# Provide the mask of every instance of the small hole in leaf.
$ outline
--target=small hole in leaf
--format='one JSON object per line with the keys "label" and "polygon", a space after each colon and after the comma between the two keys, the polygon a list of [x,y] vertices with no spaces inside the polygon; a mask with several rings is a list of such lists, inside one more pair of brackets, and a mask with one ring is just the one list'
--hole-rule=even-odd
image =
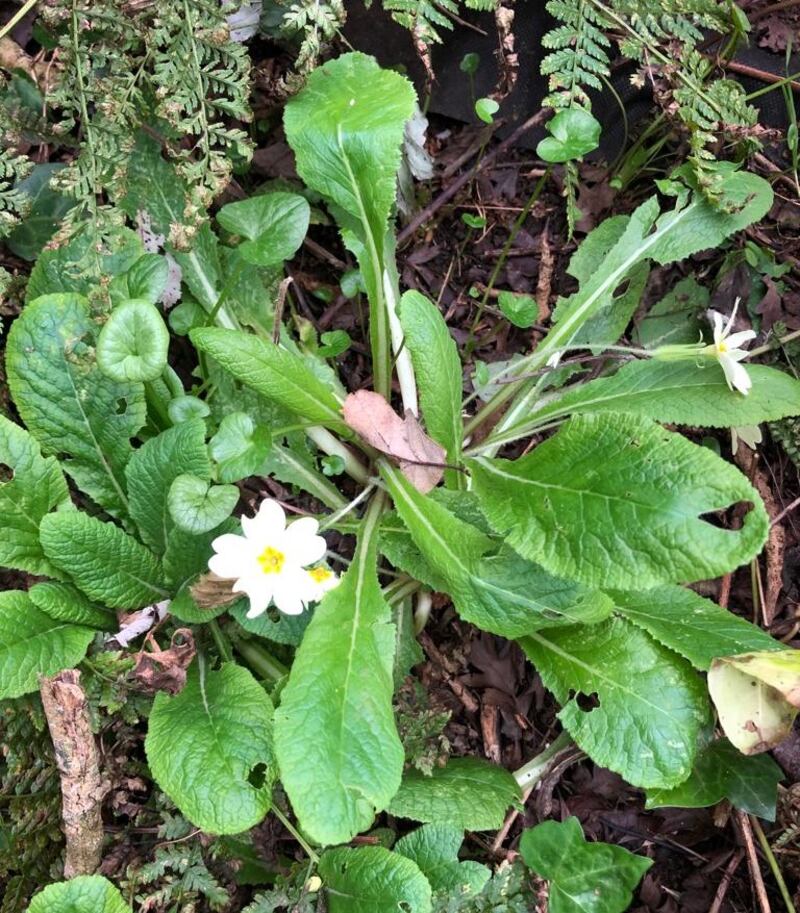
{"label": "small hole in leaf", "polygon": [[280,611],[274,606],[269,606],[266,613],[268,618],[274,623],[278,623],[280,620]]}
{"label": "small hole in leaf", "polygon": [[581,692],[572,692],[570,696],[583,712],[589,713],[600,706],[600,701],[597,692],[593,692],[588,694]]}
{"label": "small hole in leaf", "polygon": [[70,460],[70,454],[66,452],[60,452],[56,454],[56,459],[60,462],[65,462]]}
{"label": "small hole in leaf", "polygon": [[123,415],[126,413],[128,405],[125,398],[122,397],[117,400],[115,410],[117,415]]}
{"label": "small hole in leaf", "polygon": [[8,465],[4,463],[0,463],[0,483],[10,482],[14,477],[14,472],[12,468]]}
{"label": "small hole in leaf", "polygon": [[259,763],[253,767],[248,775],[248,782],[256,789],[260,789],[264,787],[266,776],[266,765],[263,763]]}
{"label": "small hole in leaf", "polygon": [[624,296],[628,290],[630,285],[630,280],[626,279],[615,288],[613,295],[613,299],[618,299]]}

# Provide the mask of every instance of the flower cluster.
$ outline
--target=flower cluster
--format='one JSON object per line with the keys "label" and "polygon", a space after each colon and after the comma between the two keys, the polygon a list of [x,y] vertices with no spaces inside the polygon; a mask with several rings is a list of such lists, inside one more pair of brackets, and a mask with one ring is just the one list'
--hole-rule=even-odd
{"label": "flower cluster", "polygon": [[227,534],[218,537],[211,543],[215,554],[209,559],[208,568],[219,577],[233,580],[233,592],[244,592],[250,600],[249,619],[264,614],[271,602],[282,612],[291,615],[301,614],[309,603],[320,600],[326,592],[338,584],[339,578],[320,562],[326,551],[326,542],[318,533],[318,521],[307,517],[296,520],[287,525],[284,511],[276,501],[267,499],[261,503],[255,516],[242,518],[243,535]]}

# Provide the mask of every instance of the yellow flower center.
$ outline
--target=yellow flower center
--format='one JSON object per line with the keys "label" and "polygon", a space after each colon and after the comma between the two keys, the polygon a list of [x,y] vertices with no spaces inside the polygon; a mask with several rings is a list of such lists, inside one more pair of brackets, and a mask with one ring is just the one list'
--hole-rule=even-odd
{"label": "yellow flower center", "polygon": [[280,551],[268,545],[258,557],[258,562],[263,572],[266,574],[280,573],[285,562],[285,555]]}
{"label": "yellow flower center", "polygon": [[720,340],[716,345],[716,347],[718,354],[724,354],[728,352],[728,347],[724,340]]}
{"label": "yellow flower center", "polygon": [[333,576],[332,572],[324,566],[320,566],[312,569],[308,572],[311,577],[317,584],[321,584]]}

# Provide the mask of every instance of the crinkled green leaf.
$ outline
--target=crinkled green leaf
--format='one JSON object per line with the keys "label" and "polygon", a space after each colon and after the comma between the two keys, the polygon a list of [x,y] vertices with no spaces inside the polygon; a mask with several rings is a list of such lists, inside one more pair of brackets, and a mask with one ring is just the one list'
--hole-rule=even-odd
{"label": "crinkled green leaf", "polygon": [[549,913],[623,913],[631,904],[633,890],[647,870],[652,866],[654,860],[633,854],[621,847],[600,842],[590,843],[586,841],[578,819],[571,817],[562,822],[546,821],[524,832],[520,842],[520,852],[526,864],[538,874],[549,880],[548,907]]}
{"label": "crinkled green leaf", "polygon": [[117,628],[117,616],[110,610],[92,603],[87,597],[71,584],[58,581],[46,581],[35,584],[28,591],[28,595],[36,607],[55,620],[96,628],[107,631]]}
{"label": "crinkled green leaf", "polygon": [[217,432],[210,440],[209,445],[210,454],[218,466],[220,482],[234,482],[255,474],[263,464],[271,445],[271,436],[268,428],[257,425],[247,413],[235,412],[224,416]]}
{"label": "crinkled green leaf", "polygon": [[130,441],[146,421],[143,386],[137,383],[118,383],[107,378],[98,368],[94,358],[95,325],[90,316],[87,302],[76,294],[46,295],[30,303],[12,325],[7,343],[6,366],[10,390],[20,415],[45,452],[61,454],[60,464],[81,489],[109,512],[122,515],[126,511],[125,466],[133,452]]}
{"label": "crinkled green leaf", "polygon": [[99,333],[96,350],[97,364],[106,376],[119,383],[153,381],[161,375],[167,363],[169,332],[157,308],[147,300],[128,300],[116,306]]}
{"label": "crinkled green leaf", "polygon": [[475,861],[460,861],[458,855],[463,839],[463,830],[448,823],[431,823],[416,829],[399,840],[394,847],[394,851],[414,861],[428,880],[433,891],[467,897],[479,894],[490,878],[491,869]]}
{"label": "crinkled green leaf", "polygon": [[140,299],[155,305],[160,299],[168,282],[169,274],[169,262],[165,256],[154,253],[145,253],[134,263],[127,272],[115,278],[110,285],[110,291],[113,301],[120,303],[130,299]]}
{"label": "crinkled green leaf", "polygon": [[249,603],[246,599],[242,599],[230,606],[227,611],[246,631],[274,642],[294,646],[298,646],[302,640],[305,632],[313,616],[312,611],[307,610],[299,615],[288,615],[272,609],[255,618],[247,618]]}
{"label": "crinkled green leaf", "polygon": [[208,481],[188,473],[176,476],[169,490],[167,502],[171,518],[179,529],[194,534],[201,534],[215,528],[231,514],[239,499],[239,489],[234,485],[215,485]]}
{"label": "crinkled green leaf", "polygon": [[168,510],[167,497],[174,480],[185,472],[204,479],[211,477],[211,465],[205,443],[205,423],[200,419],[195,418],[174,426],[145,442],[133,455],[126,469],[131,514],[145,543],[159,553],[164,551],[174,524]]}
{"label": "crinkled green leaf", "polygon": [[[769,520],[760,497],[740,471],[710,451],[641,417],[618,414],[575,416],[554,436],[517,461],[484,458],[469,462],[480,506],[493,526],[519,553],[555,574],[592,585],[639,589],[666,583],[689,582],[721,575],[754,558],[766,540]],[[703,517],[742,501],[753,503],[739,530],[719,528]]]}
{"label": "crinkled green leaf", "polygon": [[647,792],[647,808],[673,807],[694,808],[711,806],[727,798],[736,808],[769,821],[775,821],[778,783],[784,778],[783,770],[767,755],[748,757],[742,754],[726,739],[718,739],[700,750],[689,778],[681,784],[671,789],[662,790],[654,789]]}
{"label": "crinkled green leaf", "polygon": [[51,457],[43,457],[38,442],[22,428],[0,415],[0,566],[18,569],[37,575],[60,576],[58,572],[45,556],[39,541],[39,524],[43,516],[55,509],[70,507],[69,494],[65,480],[56,460]]}
{"label": "crinkled green leaf", "polygon": [[[624,619],[616,617],[595,625],[549,630],[520,639],[520,643],[545,684],[563,706],[557,715],[574,740],[595,762],[621,774],[630,784],[643,787],[671,787],[683,781],[690,773],[697,748],[697,736],[709,719],[709,706],[702,681],[686,661],[651,639],[644,631]],[[592,695],[600,705],[591,707]]]}
{"label": "crinkled green leaf", "polygon": [[539,313],[539,307],[537,301],[532,296],[517,294],[507,291],[501,291],[498,296],[497,303],[502,313],[514,326],[524,329],[531,327],[536,321]]}
{"label": "crinkled green leaf", "polygon": [[149,767],[155,781],[193,824],[212,834],[238,834],[259,823],[270,809],[272,789],[277,773],[273,750],[272,726],[273,708],[267,693],[247,669],[227,662],[217,672],[194,664],[181,693],[171,697],[160,691],[150,714],[145,748]]}
{"label": "crinkled green leaf", "polygon": [[163,571],[157,558],[134,538],[112,523],[104,522],[77,511],[49,514],[41,523],[41,540],[46,556],[58,567],[71,577],[74,582],[89,598],[112,608],[136,609],[162,600],[167,594],[164,588]]}
{"label": "crinkled green leaf", "polygon": [[217,220],[228,231],[245,239],[236,249],[247,262],[263,267],[275,266],[292,257],[301,245],[308,229],[310,210],[308,202],[298,194],[283,192],[269,192],[225,205],[218,211]]}
{"label": "crinkled green leaf", "polygon": [[172,399],[168,405],[168,416],[171,422],[176,425],[196,419],[200,419],[204,418],[210,414],[210,409],[207,403],[196,396],[190,395],[181,395]]}
{"label": "crinkled green leaf", "polygon": [[75,204],[75,200],[50,188],[50,180],[57,172],[65,167],[63,163],[42,162],[34,166],[30,174],[15,185],[14,191],[25,194],[29,199],[29,207],[23,219],[8,236],[6,243],[9,250],[17,256],[30,261],[36,260],[45,245],[54,234],[61,220]]}
{"label": "crinkled green leaf", "polygon": [[327,851],[321,858],[318,871],[326,891],[329,913],[431,913],[431,888],[418,866],[408,858],[378,846],[356,848],[342,847]]}
{"label": "crinkled green leaf", "polygon": [[686,658],[697,669],[707,671],[715,658],[759,650],[781,650],[786,648],[756,626],[689,589],[677,586],[663,586],[644,591],[614,591],[610,594],[618,611],[667,647]]}
{"label": "crinkled green leaf", "polygon": [[636,324],[634,331],[634,338],[637,345],[650,348],[667,344],[683,344],[697,342],[701,336],[701,325],[698,317],[709,307],[710,297],[708,289],[698,283],[694,276],[688,276],[681,280],[662,298],[653,304],[646,313]]}
{"label": "crinkled green leaf", "polygon": [[772,421],[800,413],[800,381],[775,368],[758,365],[746,365],[754,385],[747,397],[729,389],[721,367],[711,358],[698,361],[667,361],[645,360],[629,362],[611,376],[601,378],[570,388],[530,414],[530,418],[543,421],[571,414],[606,413],[628,413],[657,420],[662,423],[707,427],[731,427]]}
{"label": "crinkled green leaf", "polygon": [[371,524],[362,530],[355,559],[337,587],[326,595],[316,610],[298,649],[276,713],[276,749],[282,781],[303,830],[320,844],[344,843],[371,825],[376,812],[384,809],[399,787],[404,757],[392,712],[394,637],[389,608],[382,595],[376,572],[375,531]]}
{"label": "crinkled green leaf", "polygon": [[81,875],[66,881],[51,884],[35,895],[26,913],[132,913],[131,908],[125,901],[117,888],[105,878],[97,875]]}
{"label": "crinkled green leaf", "polygon": [[509,808],[520,801],[520,790],[513,776],[502,768],[476,757],[450,758],[445,767],[435,767],[430,777],[415,769],[408,769],[404,775],[401,786],[390,802],[388,810],[393,815],[427,823],[445,822],[463,830],[492,830],[500,827]]}
{"label": "crinkled green leaf", "polygon": [[40,676],[50,676],[66,668],[72,668],[81,662],[96,632],[91,628],[57,621],[36,607],[24,591],[8,590],[0,594],[0,699],[15,698],[38,689]]}

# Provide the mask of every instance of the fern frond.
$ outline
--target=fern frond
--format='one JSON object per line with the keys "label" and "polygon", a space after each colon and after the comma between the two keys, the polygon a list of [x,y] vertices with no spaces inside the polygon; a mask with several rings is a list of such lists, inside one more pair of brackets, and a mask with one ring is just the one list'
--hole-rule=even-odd
{"label": "fern frond", "polygon": [[317,60],[324,48],[336,35],[346,19],[346,11],[342,0],[332,0],[325,2],[318,0],[301,0],[293,3],[283,18],[282,32],[301,36],[301,42],[295,66],[300,73],[309,72],[316,64]]}
{"label": "fern frond", "polygon": [[29,206],[29,197],[18,188],[19,182],[25,178],[34,165],[26,156],[18,155],[10,150],[0,148],[0,238],[5,237],[11,232],[19,220],[26,212]]}
{"label": "fern frond", "polygon": [[601,77],[609,75],[609,63],[608,50],[612,44],[602,29],[608,28],[608,23],[599,11],[587,0],[549,0],[546,6],[549,13],[563,23],[544,35],[542,45],[553,52],[544,57],[540,71],[549,77],[549,94],[544,100],[544,105],[556,108],[569,107],[574,105],[589,106],[586,88],[602,89]]}

